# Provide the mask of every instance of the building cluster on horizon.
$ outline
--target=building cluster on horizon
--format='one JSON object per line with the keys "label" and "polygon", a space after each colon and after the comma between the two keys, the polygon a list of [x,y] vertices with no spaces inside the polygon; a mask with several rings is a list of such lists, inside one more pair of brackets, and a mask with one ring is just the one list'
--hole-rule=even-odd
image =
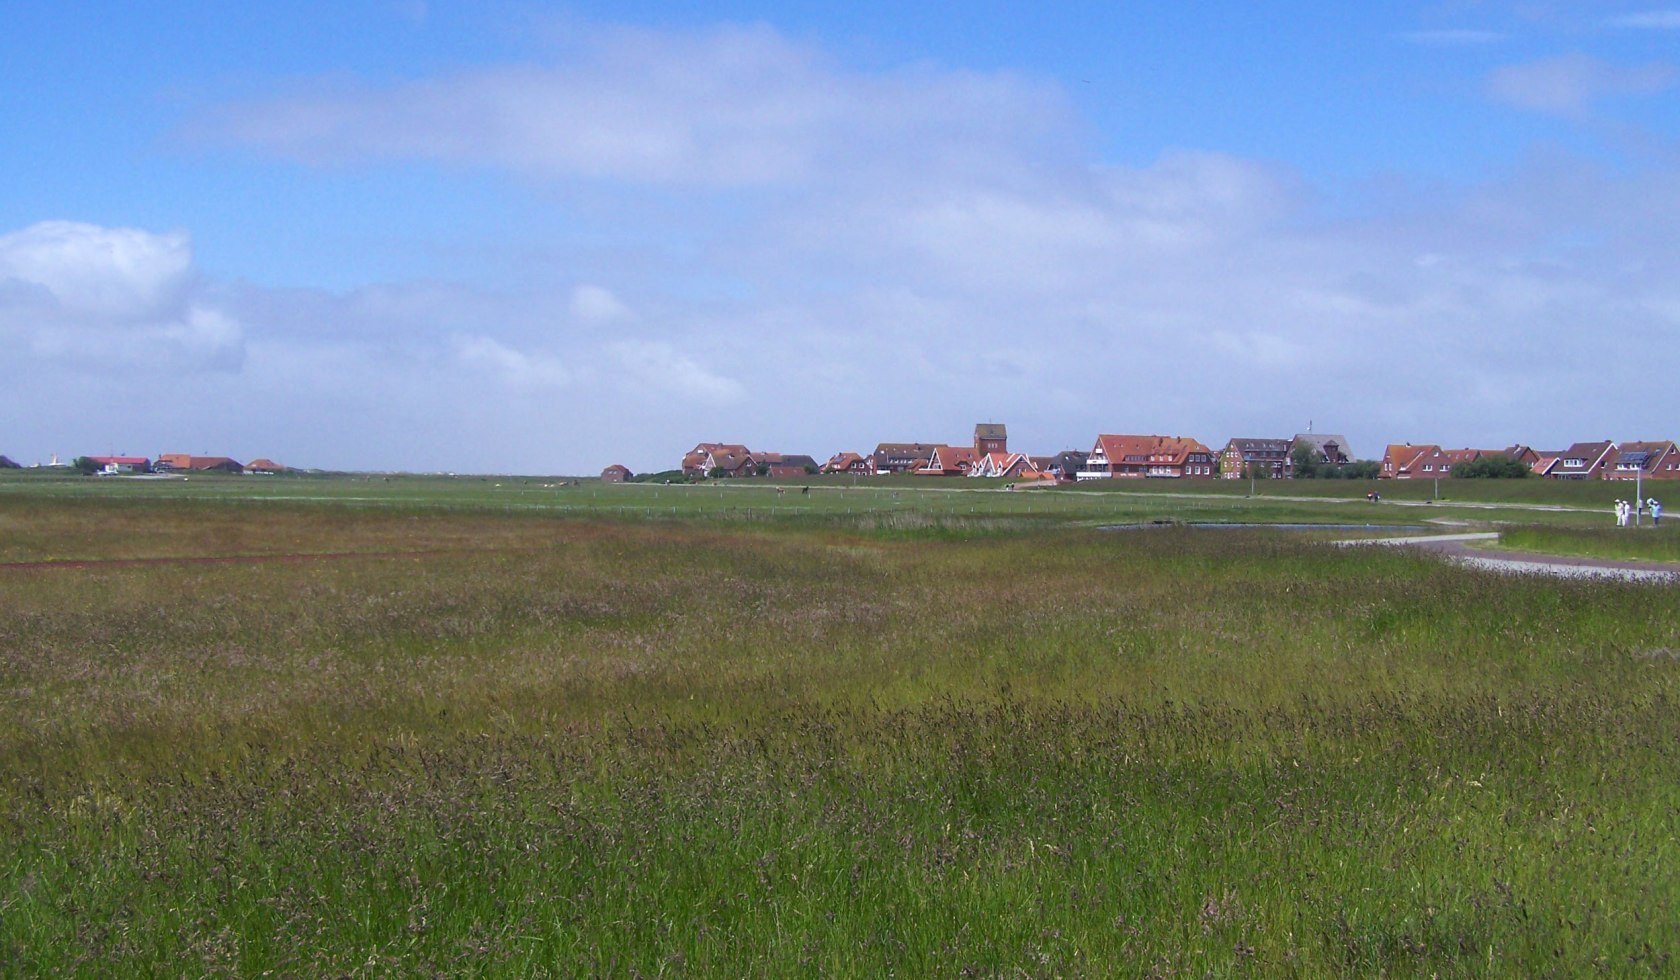
{"label": "building cluster on horizon", "polygon": [[[1006,425],[988,422],[976,425],[971,445],[924,441],[879,443],[872,452],[841,451],[819,466],[812,456],[755,451],[740,443],[701,442],[684,455],[679,468],[689,478],[795,477],[824,474],[863,476],[902,474],[936,477],[992,477],[1027,482],[1068,482],[1103,479],[1293,479],[1302,465],[1318,472],[1346,472],[1378,479],[1445,479],[1464,464],[1507,460],[1537,477],[1556,479],[1680,479],[1680,447],[1674,440],[1577,442],[1563,450],[1547,451],[1520,444],[1497,449],[1445,448],[1439,444],[1389,443],[1380,459],[1358,460],[1344,435],[1307,432],[1285,438],[1232,437],[1219,452],[1197,439],[1179,435],[1099,434],[1088,449],[1041,455],[1009,451]],[[635,475],[617,464],[603,471],[602,479],[619,483]]]}
{"label": "building cluster on horizon", "polygon": [[[31,468],[73,468],[82,460],[82,467],[91,466],[95,475],[118,476],[157,474],[211,473],[216,472],[255,475],[270,475],[286,472],[288,467],[267,458],[259,458],[245,464],[226,456],[205,456],[177,453],[161,453],[155,459],[142,456],[114,455],[80,456],[68,463],[62,462],[56,453],[47,464],[34,464]],[[0,455],[0,468],[24,468],[7,457]]]}

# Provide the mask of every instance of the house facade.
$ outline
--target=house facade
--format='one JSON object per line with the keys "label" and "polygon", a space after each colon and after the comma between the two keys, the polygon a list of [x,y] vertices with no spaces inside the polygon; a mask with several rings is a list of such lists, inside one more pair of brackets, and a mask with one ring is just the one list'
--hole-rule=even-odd
{"label": "house facade", "polygon": [[1231,438],[1220,454],[1220,476],[1226,479],[1243,479],[1253,475],[1286,480],[1293,476],[1293,463],[1291,455],[1291,439]]}
{"label": "house facade", "polygon": [[1599,477],[1612,457],[1617,447],[1613,441],[1605,440],[1594,442],[1578,442],[1559,454],[1553,463],[1543,475],[1553,479],[1585,480]]}
{"label": "house facade", "polygon": [[1450,458],[1440,446],[1435,444],[1407,444],[1388,444],[1382,457],[1379,479],[1431,479],[1449,477],[1452,463]]}
{"label": "house facade", "polygon": [[1601,471],[1602,478],[1613,480],[1666,479],[1680,479],[1680,447],[1672,440],[1656,441],[1632,441],[1619,444],[1608,463]]}
{"label": "house facade", "polygon": [[621,464],[612,464],[603,469],[599,477],[603,483],[622,483],[628,481],[634,475],[629,468]]}
{"label": "house facade", "polygon": [[999,423],[984,423],[976,425],[974,435],[974,448],[978,456],[985,456],[992,453],[1007,453],[1007,434],[1006,425]]}
{"label": "house facade", "polygon": [[872,459],[853,452],[842,452],[834,455],[823,465],[822,472],[856,475],[872,475],[874,471]]}
{"label": "house facade", "polygon": [[915,472],[927,467],[935,451],[941,448],[940,444],[906,443],[880,443],[872,456],[873,471],[878,474],[891,474]]}
{"label": "house facade", "polygon": [[980,456],[968,473],[969,477],[984,477],[1035,480],[1043,479],[1048,476],[1045,465],[1049,461],[1038,461],[1023,453],[994,452]]}
{"label": "house facade", "polygon": [[220,472],[243,473],[243,465],[230,458],[218,456],[195,456],[188,454],[165,453],[158,456],[153,466],[155,472]]}
{"label": "house facade", "polygon": [[1313,453],[1313,457],[1320,465],[1339,466],[1345,465],[1353,460],[1353,455],[1345,435],[1309,433],[1297,433],[1291,441],[1291,451],[1297,446],[1305,446]]}
{"label": "house facade", "polygon": [[742,444],[700,443],[683,456],[681,468],[684,475],[706,477],[718,464],[718,460],[726,458],[737,464],[741,457],[751,457],[751,452]]}
{"label": "house facade", "polygon": [[1215,476],[1215,454],[1203,444],[1193,438],[1152,435],[1106,435],[1100,435],[1078,476],[1079,480],[1141,478],[1207,478]]}
{"label": "house facade", "polygon": [[935,447],[926,464],[915,472],[920,475],[939,476],[960,476],[967,475],[980,459],[978,454],[972,447],[957,447],[946,445],[940,445]]}
{"label": "house facade", "polygon": [[801,454],[764,453],[757,456],[758,465],[755,470],[762,470],[765,476],[777,478],[797,478],[817,473],[819,469],[813,457]]}
{"label": "house facade", "polygon": [[1084,468],[1090,454],[1082,451],[1066,450],[1051,458],[1043,468],[1045,472],[1056,477],[1060,481],[1071,482],[1076,480],[1079,472]]}
{"label": "house facade", "polygon": [[122,475],[151,472],[151,461],[144,457],[120,456],[96,456],[88,458],[100,467],[99,473],[103,475]]}

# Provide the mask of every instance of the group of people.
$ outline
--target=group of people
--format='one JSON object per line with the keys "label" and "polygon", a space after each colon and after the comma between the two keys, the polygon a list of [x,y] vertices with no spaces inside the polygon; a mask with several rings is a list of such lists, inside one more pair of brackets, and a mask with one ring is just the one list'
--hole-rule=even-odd
{"label": "group of people", "polygon": [[1660,519],[1662,515],[1662,504],[1654,497],[1641,502],[1637,498],[1631,501],[1618,499],[1615,503],[1615,511],[1617,526],[1624,527],[1629,526],[1631,520],[1637,515],[1648,509],[1654,526],[1660,526]]}

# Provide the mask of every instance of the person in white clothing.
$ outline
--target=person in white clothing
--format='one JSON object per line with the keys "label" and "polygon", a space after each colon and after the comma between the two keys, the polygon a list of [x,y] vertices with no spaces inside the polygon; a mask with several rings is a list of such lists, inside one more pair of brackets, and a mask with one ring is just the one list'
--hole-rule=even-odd
{"label": "person in white clothing", "polygon": [[1652,516],[1653,526],[1660,526],[1660,519],[1662,515],[1662,504],[1655,497],[1648,499],[1648,504]]}
{"label": "person in white clothing", "polygon": [[1619,499],[1615,501],[1614,509],[1617,527],[1625,527],[1627,524],[1628,513],[1626,500]]}

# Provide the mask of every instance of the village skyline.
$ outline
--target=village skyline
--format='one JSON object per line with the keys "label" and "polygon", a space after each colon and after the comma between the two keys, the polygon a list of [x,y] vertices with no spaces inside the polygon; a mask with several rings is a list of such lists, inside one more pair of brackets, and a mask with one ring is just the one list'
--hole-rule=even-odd
{"label": "village skyline", "polygon": [[[1509,460],[1536,476],[1564,479],[1627,478],[1680,479],[1680,445],[1671,439],[1586,440],[1551,449],[1518,442],[1500,447],[1472,447],[1443,442],[1386,442],[1379,457],[1362,454],[1345,434],[1307,431],[1287,436],[1231,436],[1222,445],[1183,435],[1102,433],[1088,449],[1011,448],[1006,423],[985,422],[974,425],[972,444],[948,441],[878,442],[872,451],[840,450],[828,455],[753,449],[745,443],[697,442],[676,465],[635,468],[615,461],[600,469],[600,477],[614,483],[653,473],[679,473],[686,478],[723,477],[911,474],[927,476],[969,476],[1069,482],[1113,477],[1293,479],[1300,464],[1345,477],[1375,479],[1450,478],[1458,464]],[[227,473],[267,476],[294,471],[324,472],[318,467],[288,466],[262,455],[245,462],[224,455],[160,453],[154,457],[116,453],[53,454],[46,460],[22,462],[0,453],[0,469],[75,469],[90,475],[115,476]],[[418,470],[350,470],[342,472],[429,472]],[[563,476],[592,475],[581,470]]]}

